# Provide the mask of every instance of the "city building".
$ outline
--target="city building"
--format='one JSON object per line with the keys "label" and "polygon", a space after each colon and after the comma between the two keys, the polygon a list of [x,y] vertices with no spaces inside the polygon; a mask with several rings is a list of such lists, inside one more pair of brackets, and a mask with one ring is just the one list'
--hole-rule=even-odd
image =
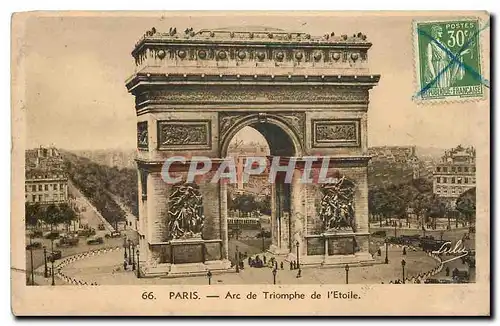
{"label": "city building", "polygon": [[26,151],[25,180],[25,201],[31,203],[49,204],[54,203],[56,204],[68,202],[68,179],[63,167],[63,161],[61,156],[57,149],[53,147],[46,148],[42,147],[37,149]]}
{"label": "city building", "polygon": [[447,199],[451,208],[454,208],[456,200],[461,194],[471,188],[475,187],[476,183],[475,175],[476,169],[475,165],[476,153],[474,147],[464,147],[460,145],[455,148],[445,151],[445,152],[440,163],[436,165],[433,175],[433,192],[440,197]]}

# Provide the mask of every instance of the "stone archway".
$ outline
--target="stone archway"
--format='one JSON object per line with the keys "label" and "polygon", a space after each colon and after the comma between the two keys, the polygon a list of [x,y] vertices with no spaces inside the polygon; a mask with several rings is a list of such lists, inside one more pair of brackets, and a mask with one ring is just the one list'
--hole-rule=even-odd
{"label": "stone archway", "polygon": [[[371,45],[362,33],[351,36],[314,37],[306,33],[251,28],[232,30],[202,30],[184,35],[149,30],[136,45],[132,53],[137,70],[126,83],[128,91],[134,95],[137,118],[137,157],[139,189],[139,212],[138,227],[143,273],[147,275],[173,275],[229,269],[227,222],[227,198],[221,196],[224,184],[200,183],[195,195],[200,197],[197,219],[204,219],[199,237],[179,239],[169,228],[176,213],[170,214],[169,197],[180,187],[166,183],[162,177],[162,168],[166,159],[182,155],[186,160],[172,165],[172,173],[181,178],[186,176],[192,157],[201,156],[210,158],[212,168],[207,174],[207,178],[213,175],[227,153],[228,142],[241,127],[251,125],[262,133],[273,149],[272,155],[295,160],[298,167],[289,186],[290,208],[288,219],[289,233],[280,231],[273,249],[278,254],[296,255],[303,265],[337,264],[370,262],[369,243],[367,167],[368,161],[367,111],[369,104],[369,90],[378,84],[380,76],[369,73],[368,52]],[[307,166],[315,174],[323,167],[327,172],[346,176],[354,186],[350,203],[341,203],[344,213],[346,205],[353,208],[351,229],[325,228],[325,211],[322,207],[337,209],[336,201],[328,202],[333,196],[325,196],[319,184],[299,182],[300,170]],[[351,240],[353,249],[346,251],[342,243]],[[318,159],[309,165],[309,156],[314,156]]]}
{"label": "stone archway", "polygon": [[[304,145],[297,136],[297,132],[287,119],[292,113],[284,113],[282,117],[278,113],[266,114],[238,113],[226,112],[221,118],[229,116],[239,118],[231,120],[230,125],[220,124],[227,130],[220,130],[218,134],[222,135],[220,142],[220,157],[226,157],[231,139],[241,130],[245,127],[251,127],[260,132],[268,143],[271,157],[281,157],[282,164],[286,164],[287,160],[301,158]],[[304,209],[299,199],[303,194],[298,179],[301,175],[297,172],[293,175],[291,183],[284,183],[284,173],[277,174],[276,182],[271,182],[271,246],[268,251],[276,255],[289,254],[293,252],[298,239],[292,212],[299,212]],[[228,188],[227,184],[221,184],[221,198],[227,198]],[[227,218],[227,207],[221,209],[222,218]]]}

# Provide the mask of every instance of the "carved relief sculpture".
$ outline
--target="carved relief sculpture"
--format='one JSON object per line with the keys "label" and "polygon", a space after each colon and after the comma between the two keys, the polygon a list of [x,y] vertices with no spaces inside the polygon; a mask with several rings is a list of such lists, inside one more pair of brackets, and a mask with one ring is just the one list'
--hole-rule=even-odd
{"label": "carved relief sculpture", "polygon": [[137,145],[139,149],[148,149],[148,126],[147,121],[137,122]]}
{"label": "carved relief sculpture", "polygon": [[210,121],[158,121],[158,144],[160,149],[183,145],[198,145],[204,147],[210,147]]}
{"label": "carved relief sculpture", "polygon": [[360,146],[360,137],[359,120],[340,121],[336,120],[329,121],[325,120],[323,121],[313,121],[313,125],[312,127],[314,134],[314,141],[313,146],[316,147],[337,147]]}
{"label": "carved relief sculpture", "polygon": [[321,201],[320,217],[323,223],[324,229],[325,232],[343,230],[347,230],[356,232],[355,228],[354,191],[355,186],[354,183],[346,179],[344,175],[333,183],[324,184],[321,189],[323,197]]}
{"label": "carved relief sculpture", "polygon": [[176,239],[201,238],[201,234],[203,229],[205,216],[203,214],[203,206],[202,197],[198,185],[191,183],[185,183],[174,186],[173,191],[169,197],[168,227],[169,229],[171,238]]}

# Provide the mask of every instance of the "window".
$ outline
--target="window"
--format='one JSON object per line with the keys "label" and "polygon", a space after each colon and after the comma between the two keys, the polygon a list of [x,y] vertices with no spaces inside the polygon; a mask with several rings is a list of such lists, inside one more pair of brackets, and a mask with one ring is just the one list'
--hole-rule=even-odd
{"label": "window", "polygon": [[60,194],[60,199],[62,200],[66,199],[64,197],[64,194]]}
{"label": "window", "polygon": [[455,188],[452,189],[452,194],[455,194]]}
{"label": "window", "polygon": [[48,186],[46,183],[44,186],[44,190],[47,191],[48,191]]}
{"label": "window", "polygon": [[447,182],[447,177],[443,177],[442,181],[443,183],[447,183],[448,181]]}
{"label": "window", "polygon": [[447,167],[443,167],[442,170],[443,172],[447,172],[447,170],[448,172]]}
{"label": "window", "polygon": [[443,191],[444,194],[447,194],[447,190],[446,187]]}
{"label": "window", "polygon": [[464,172],[468,173],[469,172],[469,168],[468,167],[464,167]]}
{"label": "window", "polygon": [[436,179],[436,183],[440,183],[441,180],[440,179],[442,178],[438,177]]}
{"label": "window", "polygon": [[60,190],[63,190],[64,189],[64,185],[62,182],[60,185]]}
{"label": "window", "polygon": [[50,195],[46,194],[44,196],[45,201],[48,201],[49,200],[49,196]]}
{"label": "window", "polygon": [[451,183],[454,184],[455,182],[455,177],[452,177],[451,179]]}
{"label": "window", "polygon": [[42,195],[38,195],[38,201],[41,202],[42,200]]}
{"label": "window", "polygon": [[38,191],[42,191],[43,189],[41,184],[39,185],[38,186]]}
{"label": "window", "polygon": [[467,177],[464,178],[464,183],[467,184],[469,183],[469,178]]}
{"label": "window", "polygon": [[58,184],[53,184],[53,190],[57,190],[58,188]]}
{"label": "window", "polygon": [[37,188],[36,185],[32,185],[32,192],[36,192]]}
{"label": "window", "polygon": [[452,172],[456,172],[456,167],[452,167],[451,170]]}
{"label": "window", "polygon": [[441,167],[438,166],[436,170],[438,171],[436,172],[440,172],[441,171]]}
{"label": "window", "polygon": [[32,195],[32,202],[35,202],[36,200],[36,195]]}
{"label": "window", "polygon": [[439,194],[441,193],[441,190],[439,189],[438,188],[436,192]]}
{"label": "window", "polygon": [[476,168],[474,167],[472,167],[472,171],[475,172],[476,172]]}
{"label": "window", "polygon": [[460,178],[457,178],[457,184],[462,184],[462,178],[458,177]]}

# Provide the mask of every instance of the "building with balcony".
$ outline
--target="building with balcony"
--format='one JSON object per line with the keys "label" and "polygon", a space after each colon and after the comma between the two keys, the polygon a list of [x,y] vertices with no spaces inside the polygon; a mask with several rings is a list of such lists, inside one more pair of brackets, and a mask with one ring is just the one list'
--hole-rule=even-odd
{"label": "building with balcony", "polygon": [[460,145],[455,148],[445,151],[440,163],[436,165],[433,175],[433,192],[438,196],[447,199],[449,206],[454,209],[456,200],[460,195],[469,189],[476,186],[476,180],[475,175],[476,169],[475,165],[476,153],[474,147],[464,147]]}
{"label": "building with balcony", "polygon": [[68,178],[63,168],[63,161],[57,149],[52,147],[48,148],[41,147],[37,149],[26,151],[25,180],[25,201],[30,203],[53,204],[68,203]]}

